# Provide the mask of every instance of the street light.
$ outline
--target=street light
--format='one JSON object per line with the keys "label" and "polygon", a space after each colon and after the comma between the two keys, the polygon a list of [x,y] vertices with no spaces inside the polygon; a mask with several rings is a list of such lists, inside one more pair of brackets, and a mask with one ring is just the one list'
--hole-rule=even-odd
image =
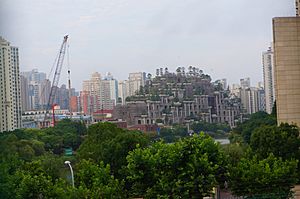
{"label": "street light", "polygon": [[71,162],[69,161],[65,161],[64,163],[68,165],[70,169],[71,173],[72,184],[73,188],[75,187],[74,184],[74,177],[73,170],[71,166]]}

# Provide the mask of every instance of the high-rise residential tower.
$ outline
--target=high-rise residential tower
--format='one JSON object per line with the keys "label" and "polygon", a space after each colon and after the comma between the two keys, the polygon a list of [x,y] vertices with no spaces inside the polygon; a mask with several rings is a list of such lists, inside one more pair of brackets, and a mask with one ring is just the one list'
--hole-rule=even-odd
{"label": "high-rise residential tower", "polygon": [[275,85],[276,102],[277,110],[277,118],[278,124],[284,122],[298,124],[296,125],[300,126],[300,17],[277,17],[273,19],[273,33],[274,51]]}
{"label": "high-rise residential tower", "polygon": [[86,92],[83,93],[87,94],[85,93],[89,92],[90,99],[91,103],[89,108],[90,108],[92,112],[97,112],[95,111],[101,110],[101,102],[100,104],[101,93],[100,89],[101,85],[101,74],[97,72],[96,72],[94,73],[93,73],[90,80],[87,80],[83,81],[83,91],[88,91]]}
{"label": "high-rise residential tower", "polygon": [[137,72],[135,73],[129,73],[129,76],[128,81],[129,85],[128,90],[129,96],[135,95],[136,93],[140,88],[140,87],[145,85],[146,75],[146,73],[144,72]]}
{"label": "high-rise residential tower", "polygon": [[[23,98],[27,97],[28,105],[29,106],[22,106],[22,110],[24,111],[31,110],[41,110],[45,108],[46,107],[50,92],[49,85],[48,85],[50,82],[50,89],[51,87],[51,82],[47,79],[46,78],[46,73],[40,72],[36,69],[32,69],[34,70],[21,72],[21,86],[22,90],[21,91],[22,105],[26,99]],[[26,92],[29,94],[25,94],[24,88],[25,88],[28,87],[28,91]]]}
{"label": "high-rise residential tower", "polygon": [[101,80],[100,94],[100,98],[101,110],[113,110],[116,104],[117,99],[118,95],[118,84],[117,80],[113,78],[112,74],[109,71],[104,78],[105,79]]}
{"label": "high-rise residential tower", "polygon": [[241,88],[245,89],[246,88],[250,88],[250,79],[248,76],[247,78],[241,79],[240,80]]}
{"label": "high-rise residential tower", "polygon": [[263,74],[264,84],[265,96],[265,100],[266,112],[270,114],[272,111],[273,105],[275,100],[274,81],[274,71],[273,52],[272,47],[268,47],[270,48],[266,51],[262,53]]}
{"label": "high-rise residential tower", "polygon": [[241,100],[242,105],[245,112],[244,113],[248,114],[252,114],[261,110],[262,106],[260,101],[261,97],[259,91],[259,89],[255,87],[247,87],[245,88],[240,88],[239,95],[239,97]]}
{"label": "high-rise residential tower", "polygon": [[127,96],[128,97],[127,87],[128,83],[127,82],[129,81],[125,80],[123,81],[119,81],[118,84],[118,98],[122,99],[121,100],[121,102],[124,106],[125,102]]}
{"label": "high-rise residential tower", "polygon": [[22,108],[22,112],[29,110],[29,86],[28,79],[22,75],[20,75],[20,79],[21,93],[21,98]]}
{"label": "high-rise residential tower", "polygon": [[10,46],[10,43],[1,37],[0,38],[0,132],[7,131],[11,131],[16,129],[21,128],[21,99],[20,95],[21,95],[20,87],[19,56],[18,48]]}

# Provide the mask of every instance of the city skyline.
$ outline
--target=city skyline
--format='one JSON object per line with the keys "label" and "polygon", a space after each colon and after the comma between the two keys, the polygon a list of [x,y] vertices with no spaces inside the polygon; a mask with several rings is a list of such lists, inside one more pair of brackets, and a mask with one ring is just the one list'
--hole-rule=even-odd
{"label": "city skyline", "polygon": [[[238,82],[240,78],[250,77],[254,85],[262,79],[262,71],[261,54],[272,40],[272,24],[269,20],[275,16],[295,16],[295,2],[283,0],[273,1],[242,1],[232,0],[224,2],[220,1],[206,2],[189,1],[185,2],[167,0],[155,2],[115,0],[117,1],[91,1],[87,4],[68,1],[61,2],[37,1],[19,1],[2,1],[0,11],[1,35],[16,45],[20,48],[21,71],[27,71],[36,68],[48,74],[55,58],[62,38],[65,33],[70,34],[70,55],[71,77],[72,84],[77,90],[81,90],[81,82],[89,77],[90,73],[97,72],[104,74],[109,71],[119,80],[127,79],[128,72],[140,72],[155,73],[155,68],[164,67],[174,70],[179,66],[187,67],[191,65],[199,67],[212,76],[213,80],[227,78],[230,84]],[[67,84],[67,68],[64,67],[60,84]],[[83,68],[86,73],[81,73]]]}

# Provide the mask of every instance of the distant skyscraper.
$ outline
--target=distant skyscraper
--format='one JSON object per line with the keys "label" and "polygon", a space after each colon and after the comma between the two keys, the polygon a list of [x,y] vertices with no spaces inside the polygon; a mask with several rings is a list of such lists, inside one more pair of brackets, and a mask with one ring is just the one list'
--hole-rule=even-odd
{"label": "distant skyscraper", "polygon": [[240,91],[240,85],[238,84],[232,84],[231,88],[230,89],[230,93],[236,96],[237,97],[241,96],[239,95]]}
{"label": "distant skyscraper", "polygon": [[129,73],[129,79],[128,77],[129,81],[128,79],[129,87],[128,86],[129,94],[131,96],[136,94],[136,90],[137,92],[140,88],[140,87],[145,85],[146,75],[146,73],[144,72],[138,72],[134,73]]}
{"label": "distant skyscraper", "polygon": [[22,112],[30,110],[29,109],[29,84],[27,78],[22,75],[20,75],[20,79],[21,93],[21,98],[22,108]]}
{"label": "distant skyscraper", "polygon": [[0,132],[7,131],[11,131],[16,129],[21,128],[21,99],[20,83],[19,60],[19,55],[18,48],[10,46],[9,42],[0,37]]}
{"label": "distant skyscraper", "polygon": [[114,101],[114,103],[115,105],[118,97],[118,81],[112,77],[114,76],[111,75],[111,73],[108,73],[104,79],[103,81],[108,81],[109,83],[109,85],[110,89],[109,87],[110,93],[110,99]]}
{"label": "distant skyscraper", "polygon": [[[28,85],[28,106],[23,108],[23,110],[34,110],[41,110],[45,108],[47,104],[50,91],[48,84],[49,82],[51,88],[51,82],[47,79],[46,78],[46,73],[40,72],[36,69],[30,71],[22,72],[21,73],[22,76],[27,79]],[[23,87],[22,83],[25,81],[21,81],[21,83],[22,88],[26,86],[24,85]]]}
{"label": "distant skyscraper", "polygon": [[70,103],[70,109],[72,113],[77,112],[79,112],[79,97],[77,96],[71,96]]}
{"label": "distant skyscraper", "polygon": [[260,88],[264,89],[264,83],[260,81],[260,82],[257,83],[257,87]]}
{"label": "distant skyscraper", "polygon": [[67,89],[65,84],[62,84],[60,88],[57,89],[57,93],[55,97],[54,103],[59,105],[61,109],[69,109],[69,90]]}
{"label": "distant skyscraper", "polygon": [[126,98],[127,96],[128,98],[127,85],[128,85],[127,82],[129,81],[125,80],[123,81],[119,81],[118,84],[118,97],[121,98],[121,101],[124,106]]}
{"label": "distant skyscraper", "polygon": [[88,115],[92,114],[93,110],[92,106],[90,105],[93,103],[91,99],[90,91],[81,91],[80,94],[80,108],[82,113]]}
{"label": "distant skyscraper", "polygon": [[252,114],[259,111],[264,111],[264,92],[261,88],[251,87],[247,87],[245,88],[240,88],[239,96],[237,97],[240,97],[242,105],[245,111],[245,113],[250,114]]}
{"label": "distant skyscraper", "polygon": [[31,81],[29,85],[29,109],[32,110],[39,110],[40,108],[40,84],[36,83],[38,82],[32,81]]}
{"label": "distant skyscraper", "polygon": [[247,88],[250,88],[250,78],[248,77],[249,78],[240,79],[241,88],[245,88],[243,89]]}
{"label": "distant skyscraper", "polygon": [[39,84],[43,82],[46,78],[46,73],[40,72],[39,73],[37,69],[32,69],[34,70],[23,72],[21,72],[21,76],[22,75],[27,78],[29,82],[32,81],[39,83]]}
{"label": "distant skyscraper", "polygon": [[274,71],[273,52],[272,47],[268,47],[270,48],[265,52],[264,51],[262,55],[263,73],[264,82],[265,98],[266,112],[270,114],[272,111],[273,105],[275,100],[274,81]]}
{"label": "distant skyscraper", "polygon": [[300,126],[300,58],[300,48],[299,50],[300,42],[300,17],[277,17],[273,19],[274,58],[275,72],[275,92],[276,96],[277,116],[278,124],[284,122],[298,124],[296,125]]}
{"label": "distant skyscraper", "polygon": [[115,80],[111,74],[112,73],[107,73],[107,74],[103,80],[101,81],[101,85],[100,89],[101,93],[100,100],[101,106],[101,110],[113,110],[116,104],[118,93],[118,83],[116,79]]}
{"label": "distant skyscraper", "polygon": [[115,99],[112,99],[111,94],[111,84],[110,80],[103,80],[101,83],[101,96],[100,98],[101,110],[113,110],[113,109],[115,105]]}
{"label": "distant skyscraper", "polygon": [[48,102],[51,89],[51,81],[49,79],[45,79],[40,85],[40,91],[41,89],[40,98],[40,105],[41,109],[45,109],[48,105]]}
{"label": "distant skyscraper", "polygon": [[89,97],[91,98],[90,107],[92,110],[92,112],[97,112],[95,111],[101,110],[101,104],[100,100],[101,96],[101,90],[100,92],[101,86],[101,77],[100,73],[96,72],[94,74],[93,72],[91,79],[89,80],[85,80],[83,83],[83,91],[88,91],[89,93]]}
{"label": "distant skyscraper", "polygon": [[220,80],[221,83],[223,87],[223,90],[227,90],[228,89],[227,80],[228,79],[224,78]]}

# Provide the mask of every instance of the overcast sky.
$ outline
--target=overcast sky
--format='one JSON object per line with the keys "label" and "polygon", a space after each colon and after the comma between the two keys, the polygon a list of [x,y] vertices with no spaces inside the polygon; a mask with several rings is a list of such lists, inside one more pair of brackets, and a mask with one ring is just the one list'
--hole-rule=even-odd
{"label": "overcast sky", "polygon": [[[69,33],[69,57],[71,69],[71,79],[73,86],[77,89],[81,89],[82,81],[89,78],[92,72],[99,72],[104,76],[106,72],[110,72],[119,80],[128,79],[128,72],[145,72],[155,74],[155,69],[161,67],[168,67],[170,71],[174,71],[179,66],[187,67],[191,65],[199,67],[215,79],[227,78],[230,84],[239,82],[239,78],[250,77],[253,87],[258,81],[262,81],[262,74],[261,53],[267,49],[272,39],[272,18],[276,16],[293,16],[295,12],[294,0],[0,0],[0,35],[11,42],[11,45],[18,46],[20,51],[20,68],[22,72],[36,68],[40,71],[49,73],[64,35]],[[67,68],[64,66],[59,84],[67,83]]]}

